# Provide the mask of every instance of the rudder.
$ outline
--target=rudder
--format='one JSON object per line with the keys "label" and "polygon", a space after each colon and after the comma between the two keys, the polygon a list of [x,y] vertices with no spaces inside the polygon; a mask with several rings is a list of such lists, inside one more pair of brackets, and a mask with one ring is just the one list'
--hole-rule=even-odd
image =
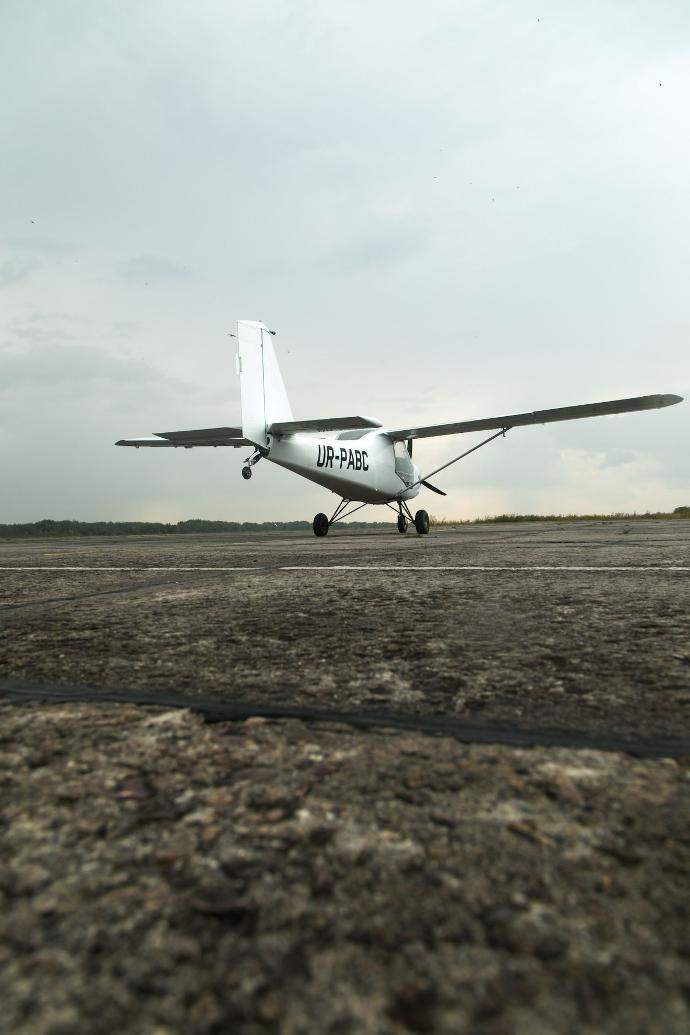
{"label": "rudder", "polygon": [[243,436],[261,448],[267,445],[266,429],[273,421],[291,421],[293,417],[287,394],[273,345],[272,334],[263,323],[254,321],[238,321],[238,364],[240,379],[242,426]]}

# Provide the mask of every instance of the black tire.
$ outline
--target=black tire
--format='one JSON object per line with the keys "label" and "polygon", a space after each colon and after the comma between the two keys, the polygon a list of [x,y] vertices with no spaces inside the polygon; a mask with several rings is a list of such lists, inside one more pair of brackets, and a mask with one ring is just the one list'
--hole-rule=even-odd
{"label": "black tire", "polygon": [[245,480],[249,480],[252,476],[252,471],[250,466],[246,466],[242,468],[242,476]]}
{"label": "black tire", "polygon": [[404,515],[400,514],[397,520],[397,524],[398,532],[402,534],[406,533],[408,528],[408,523],[407,519]]}
{"label": "black tire", "polygon": [[322,537],[327,535],[329,530],[329,521],[327,515],[323,513],[318,513],[313,520],[313,528],[314,534],[318,537]]}
{"label": "black tire", "polygon": [[416,530],[419,535],[424,535],[429,533],[429,514],[424,510],[420,510],[416,512],[414,521]]}

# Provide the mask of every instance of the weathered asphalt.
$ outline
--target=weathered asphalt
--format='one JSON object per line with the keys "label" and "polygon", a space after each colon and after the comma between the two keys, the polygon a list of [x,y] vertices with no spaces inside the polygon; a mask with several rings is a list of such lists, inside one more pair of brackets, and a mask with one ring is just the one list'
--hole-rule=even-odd
{"label": "weathered asphalt", "polygon": [[0,676],[48,687],[126,688],[149,694],[190,694],[255,705],[446,717],[450,720],[623,738],[681,738],[688,729],[690,695],[690,521],[644,521],[486,525],[434,530],[428,537],[335,528],[326,540],[292,533],[0,542]]}
{"label": "weathered asphalt", "polygon": [[[411,1032],[484,1035],[686,1034],[690,1027],[688,996],[689,757],[677,757],[687,740],[690,669],[690,521],[486,526],[436,530],[427,538],[338,530],[325,541],[299,535],[0,542],[0,787],[0,1028],[21,1035],[87,1035],[102,1029],[129,1035],[308,1035],[407,1035]],[[675,757],[629,757],[647,744]]]}

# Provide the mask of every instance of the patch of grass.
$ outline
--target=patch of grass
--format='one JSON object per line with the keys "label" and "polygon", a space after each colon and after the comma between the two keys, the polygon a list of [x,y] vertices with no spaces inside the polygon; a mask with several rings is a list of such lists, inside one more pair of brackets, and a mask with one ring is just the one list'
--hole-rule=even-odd
{"label": "patch of grass", "polygon": [[511,513],[492,516],[486,515],[482,517],[473,519],[445,519],[430,515],[430,524],[436,526],[449,526],[475,524],[497,523],[534,522],[559,522],[633,520],[646,519],[659,519],[663,520],[683,518],[690,518],[690,507],[682,506],[677,508],[672,512],[648,512],[642,513],[616,512],[608,514],[552,514],[548,515]]}

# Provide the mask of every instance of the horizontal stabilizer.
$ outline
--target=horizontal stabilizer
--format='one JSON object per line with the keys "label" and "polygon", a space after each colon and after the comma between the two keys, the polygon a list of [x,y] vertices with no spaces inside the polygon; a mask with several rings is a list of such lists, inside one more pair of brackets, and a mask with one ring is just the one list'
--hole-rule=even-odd
{"label": "horizontal stabilizer", "polygon": [[382,427],[381,421],[364,416],[355,416],[353,417],[313,419],[309,420],[274,422],[269,426],[269,432],[278,435],[289,435],[304,432],[335,431],[361,429],[373,429]]}
{"label": "horizontal stabilizer", "polygon": [[180,439],[190,440],[211,439],[237,439],[243,437],[241,428],[233,427],[222,427],[224,428],[205,429],[182,431],[178,431],[163,433],[155,433],[157,436],[171,440]]}
{"label": "horizontal stabilizer", "polygon": [[682,401],[682,397],[671,394],[661,394],[580,405],[445,424],[419,427],[410,427],[387,431],[388,435],[395,440],[400,440],[441,436],[497,429],[509,429],[514,427],[531,425],[658,408],[674,405]]}
{"label": "horizontal stabilizer", "polygon": [[237,448],[253,444],[242,437],[241,428],[215,428],[161,433],[157,433],[153,436],[119,440],[115,445],[122,446],[147,447],[180,447],[189,448],[201,446],[229,446]]}

